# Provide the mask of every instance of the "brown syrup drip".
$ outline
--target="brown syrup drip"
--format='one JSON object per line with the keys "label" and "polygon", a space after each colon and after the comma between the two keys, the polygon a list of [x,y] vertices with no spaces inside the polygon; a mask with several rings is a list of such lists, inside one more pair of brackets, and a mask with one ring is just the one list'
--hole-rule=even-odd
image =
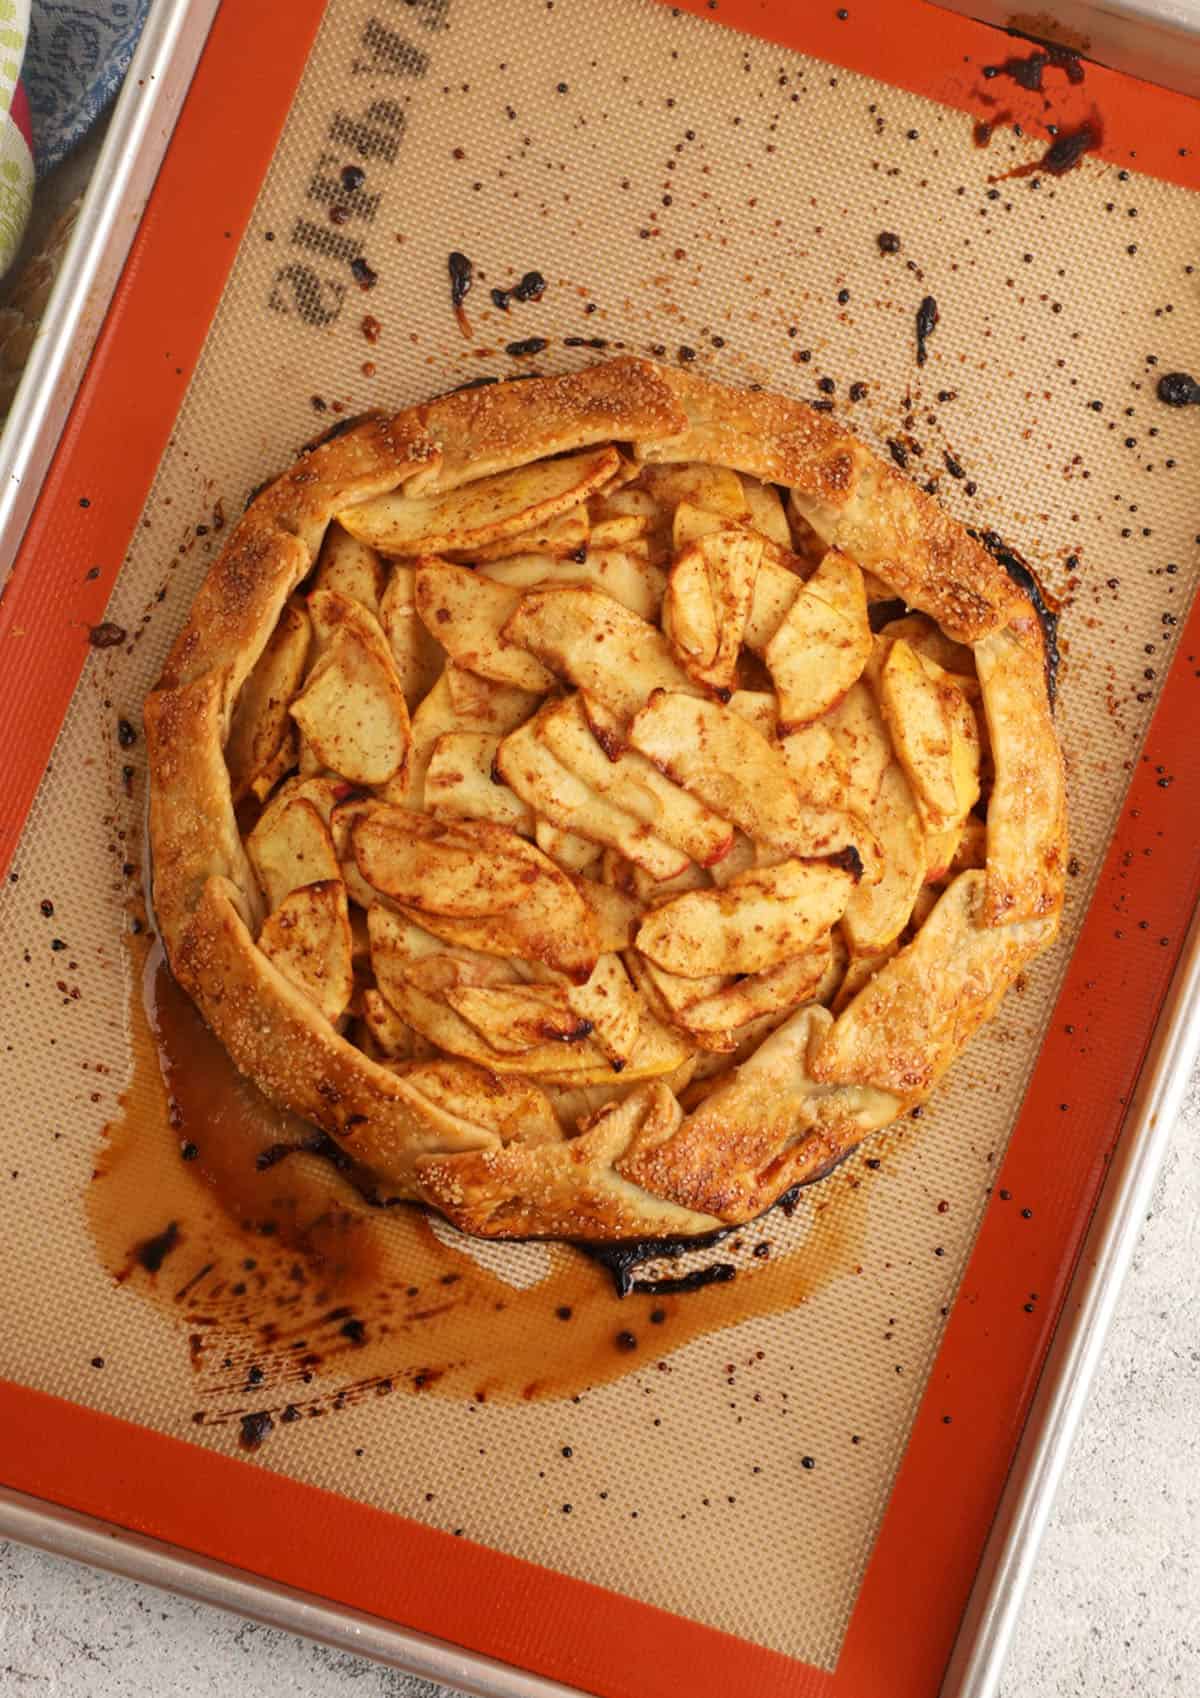
{"label": "brown syrup drip", "polygon": [[[521,1290],[438,1236],[425,1210],[400,1201],[306,1122],[275,1109],[235,1070],[165,966],[161,948],[138,935],[129,941],[146,995],[130,1009],[136,1070],[119,1119],[107,1127],[88,1198],[89,1223],[101,1260],[115,1278],[179,1322],[197,1379],[193,1424],[234,1426],[246,1448],[277,1439],[295,1423],[399,1391],[502,1404],[567,1397],[657,1363],[689,1342],[747,1319],[792,1309],[840,1276],[857,1271],[868,1188],[856,1182],[838,1185],[813,1204],[824,1229],[766,1260],[724,1249],[718,1261],[676,1278],[636,1278],[636,1272],[700,1249],[696,1239],[609,1248],[546,1244],[546,1276]],[[625,1252],[629,1295],[616,1295],[610,1257]],[[487,1252],[503,1267],[504,1247]],[[796,1207],[791,1193],[780,1212]]]}
{"label": "brown syrup drip", "polygon": [[474,268],[472,262],[465,254],[456,250],[449,253],[447,262],[450,284],[451,303],[461,334],[469,341],[472,336],[472,328],[464,307],[464,302],[474,283]]}
{"label": "brown syrup drip", "polygon": [[[637,1281],[636,1270],[648,1262],[678,1259],[684,1255],[712,1248],[745,1228],[727,1227],[703,1236],[635,1239],[614,1243],[577,1244],[576,1249],[609,1269],[617,1296],[624,1297],[634,1290],[648,1291],[665,1289],[663,1281]],[[853,1152],[847,1151],[828,1162],[807,1180],[792,1186],[782,1194],[773,1207],[789,1218],[794,1214],[802,1191],[832,1174]],[[674,1289],[697,1289],[693,1283],[685,1286],[676,1281]]]}
{"label": "brown syrup drip", "polygon": [[647,1290],[662,1283],[637,1279],[637,1269],[648,1262],[673,1261],[685,1255],[711,1248],[727,1238],[731,1228],[700,1237],[688,1237],[632,1240],[610,1244],[579,1244],[575,1247],[584,1255],[606,1268],[612,1279],[617,1298],[626,1298],[636,1289]]}
{"label": "brown syrup drip", "polygon": [[1044,588],[1030,564],[993,531],[979,532],[968,528],[968,533],[983,545],[1028,597],[1034,608],[1043,631],[1045,654],[1047,693],[1052,708],[1055,704],[1057,689],[1057,676],[1061,657],[1058,637],[1059,619],[1059,605]]}
{"label": "brown syrup drip", "polygon": [[1162,376],[1158,381],[1156,391],[1158,399],[1168,406],[1177,407],[1200,404],[1200,383],[1190,374],[1182,372],[1172,372]]}
{"label": "brown syrup drip", "polygon": [[714,1283],[725,1283],[736,1278],[738,1270],[735,1264],[727,1262],[716,1262],[678,1276],[667,1276],[654,1280],[639,1280],[634,1282],[633,1291],[660,1296],[696,1291]]}
{"label": "brown syrup drip", "polygon": [[507,312],[511,301],[525,302],[539,301],[547,288],[546,278],[538,271],[532,270],[523,275],[517,284],[508,289],[497,287],[491,289],[491,298],[494,305],[500,310]]}
{"label": "brown syrup drip", "polygon": [[162,1231],[143,1240],[133,1247],[133,1260],[148,1272],[154,1274],[158,1273],[166,1259],[179,1245],[181,1236],[177,1222],[172,1220]]}
{"label": "brown syrup drip", "polygon": [[1076,167],[1087,154],[1102,146],[1104,131],[1100,114],[1094,111],[1089,117],[1072,129],[1061,130],[1056,134],[1042,157],[1014,167],[1005,172],[987,177],[990,184],[1045,174],[1059,176]]}
{"label": "brown syrup drip", "polygon": [[1008,109],[1003,109],[984,119],[977,120],[973,126],[972,138],[975,146],[979,148],[989,147],[995,130],[1013,121],[1013,113]]}
{"label": "brown syrup drip", "polygon": [[[984,83],[1004,81],[1041,98],[1042,114],[1050,114],[1056,107],[1046,74],[1050,69],[1061,73],[1070,88],[1084,84],[1086,69],[1077,45],[1043,39],[1036,33],[1010,25],[1008,33],[1029,43],[1031,51],[1013,54],[998,63],[982,66]],[[1094,111],[1088,121],[1068,131],[1044,117],[1053,142],[1042,159],[987,180],[992,183],[1042,172],[1057,175],[1072,168],[1084,154],[1096,148],[1103,137],[1100,115]],[[998,127],[1015,124],[1013,109],[997,110],[1002,102],[994,95],[979,89],[975,91],[976,100],[993,111],[973,124],[973,139],[976,147],[987,147]],[[1055,93],[1063,89],[1058,84]]]}
{"label": "brown syrup drip", "polygon": [[983,78],[990,80],[1000,77],[1006,77],[1028,91],[1042,93],[1044,73],[1048,67],[1063,71],[1069,83],[1080,84],[1084,81],[1085,69],[1077,52],[1054,43],[1043,43],[1032,53],[1024,57],[1013,56],[998,64],[983,67]]}

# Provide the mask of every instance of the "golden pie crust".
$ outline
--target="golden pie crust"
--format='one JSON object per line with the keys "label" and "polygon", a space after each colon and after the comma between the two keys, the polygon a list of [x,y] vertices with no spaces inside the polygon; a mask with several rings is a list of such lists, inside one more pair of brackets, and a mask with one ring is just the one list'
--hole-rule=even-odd
{"label": "golden pie crust", "polygon": [[316,446],[251,502],[207,578],[146,706],[156,919],[172,968],[236,1064],[275,1102],[315,1122],[403,1197],[426,1204],[474,1235],[602,1239],[701,1234],[754,1217],[926,1096],[1025,966],[1056,937],[1066,858],[1063,768],[1048,701],[1044,639],[1035,607],[989,552],[908,479],[806,404],[622,358],[575,374],[466,389],[389,417],[368,417]]}

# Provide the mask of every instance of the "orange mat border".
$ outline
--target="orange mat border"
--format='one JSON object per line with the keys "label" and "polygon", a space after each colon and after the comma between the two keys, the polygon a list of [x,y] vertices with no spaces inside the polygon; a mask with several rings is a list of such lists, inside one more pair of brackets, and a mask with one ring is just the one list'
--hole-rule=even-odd
{"label": "orange mat border", "polygon": [[[1071,86],[1053,67],[1045,76],[1045,97],[1008,79],[986,81],[982,68],[1035,50],[1032,42],[924,0],[850,0],[842,7],[830,0],[664,0],[675,9],[686,11],[930,98],[982,120],[995,119],[1000,111],[1043,145],[1051,123],[1063,130],[1098,114],[1103,139],[1085,157],[1141,172],[1190,188],[1200,188],[1200,133],[1197,100],[1086,60],[1083,83]],[[1025,15],[1044,16],[1054,8],[1031,7]]]}
{"label": "orange mat border", "polygon": [[[932,1698],[1134,1081],[1200,888],[1200,745],[1194,736],[1200,603],[1186,627],[1026,1101],[956,1302],[860,1594],[836,1673],[831,1675],[632,1600],[281,1476],[11,1383],[0,1382],[0,1482],[20,1490],[611,1698],[719,1698],[749,1690],[759,1698]],[[7,864],[87,653],[87,625],[99,620],[254,202],[323,9],[323,0],[225,0],[0,609],[0,724],[12,735],[3,787],[0,864]],[[976,64],[1005,55],[1008,38],[914,0],[851,0],[853,29],[782,0],[720,0],[719,18],[951,103],[967,39]],[[1176,97],[1089,67],[1088,78],[1110,80],[1111,146],[1142,138],[1138,168],[1151,170]],[[1200,172],[1160,162],[1159,174],[1200,187]]]}

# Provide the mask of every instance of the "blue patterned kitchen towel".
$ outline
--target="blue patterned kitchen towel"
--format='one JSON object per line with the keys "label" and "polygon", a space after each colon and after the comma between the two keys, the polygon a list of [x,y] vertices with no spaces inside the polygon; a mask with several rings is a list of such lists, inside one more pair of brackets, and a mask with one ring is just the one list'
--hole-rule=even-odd
{"label": "blue patterned kitchen towel", "polygon": [[0,0],[0,275],[6,271],[21,244],[32,200],[34,179],[28,100],[21,77],[23,56],[27,43],[29,24],[29,0]]}
{"label": "blue patterned kitchen towel", "polygon": [[151,0],[32,0],[28,49],[22,71],[31,109],[35,162],[39,176],[54,166],[80,141],[117,92],[134,51]]}

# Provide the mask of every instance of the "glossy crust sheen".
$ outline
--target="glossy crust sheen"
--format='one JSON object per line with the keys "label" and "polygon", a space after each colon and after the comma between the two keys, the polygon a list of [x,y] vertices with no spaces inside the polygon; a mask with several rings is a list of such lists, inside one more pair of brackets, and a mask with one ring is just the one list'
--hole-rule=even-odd
{"label": "glossy crust sheen", "polygon": [[[784,397],[733,391],[688,374],[625,358],[577,374],[462,391],[390,417],[369,417],[311,451],[251,503],[210,572],[146,706],[156,918],[173,969],[238,1066],[277,1102],[319,1124],[400,1194],[429,1203],[466,1231],[487,1236],[601,1238],[698,1234],[752,1218],[924,1096],[1027,963],[1054,939],[1061,902],[1066,840],[1061,759],[1044,690],[1042,637],[1029,603],[994,560],[930,499],[822,414]],[[839,549],[973,650],[996,769],[987,827],[987,867],[952,876],[913,938],[890,956],[836,1015],[809,1002],[695,1094],[685,1114],[668,1077],[648,1079],[565,1135],[545,1088],[456,1059],[374,1059],[348,1040],[255,944],[266,908],[239,833],[225,752],[238,696],[292,594],[312,570],[335,514],[395,490],[432,495],[552,455],[613,441],[639,461],[705,463],[789,487],[793,506],[825,543]]]}

